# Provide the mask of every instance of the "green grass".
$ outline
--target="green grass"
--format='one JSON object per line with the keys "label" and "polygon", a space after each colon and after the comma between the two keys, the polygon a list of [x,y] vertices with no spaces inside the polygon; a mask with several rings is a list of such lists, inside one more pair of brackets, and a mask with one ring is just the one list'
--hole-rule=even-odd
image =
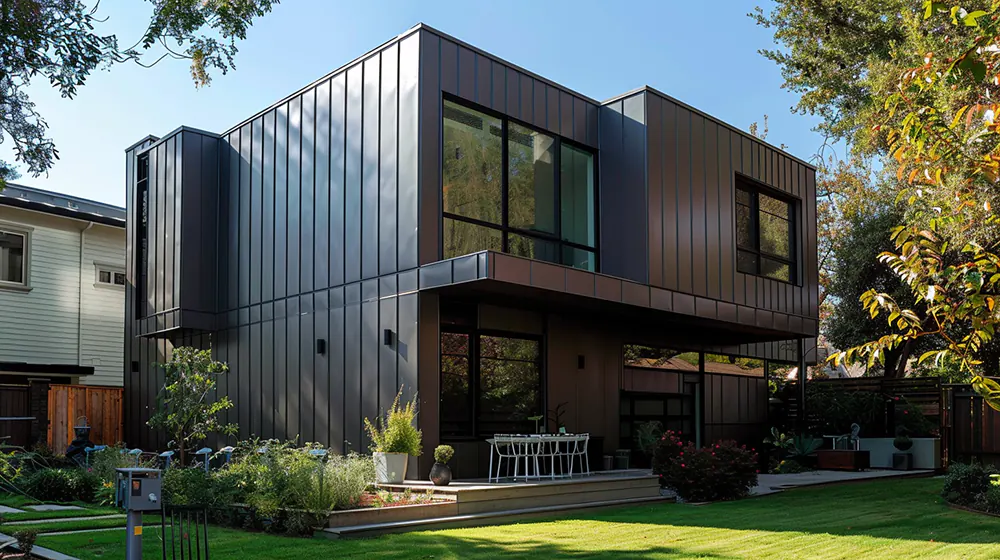
{"label": "green grass", "polygon": [[[81,502],[70,502],[61,505],[73,505],[85,508],[80,510],[74,510],[39,512],[27,510],[22,513],[15,513],[3,514],[3,520],[8,521],[20,521],[74,517],[105,515],[121,513],[112,507],[98,506]],[[21,509],[29,505],[36,505],[42,502],[20,495],[0,493],[0,505]]]}
{"label": "green grass", "polygon": [[[498,556],[528,558],[615,558],[796,559],[804,558],[853,560],[891,558],[997,558],[1000,519],[950,509],[939,499],[940,479],[876,481],[832,487],[796,490],[766,497],[702,506],[663,504],[584,512],[502,526],[419,532],[361,540],[295,539],[210,527],[211,557],[215,560],[243,558],[379,558],[490,559]],[[38,544],[86,559],[124,557],[124,535],[118,531],[39,538]],[[158,529],[146,530],[144,558],[160,557]]]}
{"label": "green grass", "polygon": [[[40,533],[44,533],[115,527],[124,527],[127,520],[123,517],[105,518],[82,519],[67,521],[54,521],[42,523],[30,523],[11,525],[8,524],[0,525],[0,532],[10,534],[19,530],[32,529],[36,530]],[[147,520],[143,523],[159,523],[158,517],[154,520]]]}

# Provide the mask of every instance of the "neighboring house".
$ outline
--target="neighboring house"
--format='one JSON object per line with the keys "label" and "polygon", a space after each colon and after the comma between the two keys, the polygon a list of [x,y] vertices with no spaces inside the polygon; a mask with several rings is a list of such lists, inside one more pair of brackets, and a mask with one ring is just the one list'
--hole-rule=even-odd
{"label": "neighboring house", "polygon": [[[209,348],[231,368],[217,390],[235,402],[226,419],[239,425],[241,437],[292,438],[331,445],[337,451],[368,448],[361,421],[390,406],[397,391],[419,392],[424,448],[418,471],[426,475],[436,443],[456,445],[456,477],[485,476],[489,435],[535,430],[531,417],[559,409],[569,431],[589,432],[597,455],[627,445],[637,422],[659,418],[706,442],[722,437],[756,438],[766,426],[768,361],[811,362],[818,328],[815,167],[647,86],[600,103],[423,25],[419,25],[220,134],[182,127],[161,138],[147,137],[127,149],[128,235],[126,437],[130,445],[159,449],[166,440],[143,425],[154,409],[163,373],[153,366],[179,344]],[[625,344],[693,351],[679,372],[625,365]],[[755,374],[714,355],[763,358]]]}
{"label": "neighboring house", "polygon": [[21,385],[32,379],[47,379],[52,382],[112,386],[122,386],[125,279],[125,210],[115,206],[9,183],[0,194],[0,379],[3,384]]}

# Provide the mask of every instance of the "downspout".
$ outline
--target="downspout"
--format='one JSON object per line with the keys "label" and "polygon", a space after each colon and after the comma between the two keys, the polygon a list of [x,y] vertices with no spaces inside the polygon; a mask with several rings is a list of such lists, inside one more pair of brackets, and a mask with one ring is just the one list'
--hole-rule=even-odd
{"label": "downspout", "polygon": [[81,230],[79,244],[79,289],[78,312],[78,360],[77,365],[82,367],[82,337],[83,315],[84,283],[84,254],[85,234],[96,224],[89,221],[87,227]]}

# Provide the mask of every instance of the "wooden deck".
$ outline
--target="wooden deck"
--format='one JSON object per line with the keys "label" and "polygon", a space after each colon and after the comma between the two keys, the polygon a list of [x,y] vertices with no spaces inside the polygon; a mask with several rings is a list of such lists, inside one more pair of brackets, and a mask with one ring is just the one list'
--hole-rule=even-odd
{"label": "wooden deck", "polygon": [[406,489],[416,492],[431,490],[437,495],[453,497],[456,503],[459,515],[578,504],[659,497],[660,493],[658,478],[645,469],[601,472],[571,478],[492,483],[483,480],[453,481],[449,486],[439,487],[427,481],[406,481],[401,484],[379,485],[387,490],[402,491]]}

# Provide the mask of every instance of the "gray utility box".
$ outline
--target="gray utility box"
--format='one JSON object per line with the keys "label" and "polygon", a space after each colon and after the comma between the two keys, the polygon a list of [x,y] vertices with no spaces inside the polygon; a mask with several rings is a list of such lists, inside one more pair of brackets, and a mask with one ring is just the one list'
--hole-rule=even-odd
{"label": "gray utility box", "polygon": [[161,509],[161,473],[158,469],[138,468],[117,468],[116,505],[128,511],[157,511]]}

